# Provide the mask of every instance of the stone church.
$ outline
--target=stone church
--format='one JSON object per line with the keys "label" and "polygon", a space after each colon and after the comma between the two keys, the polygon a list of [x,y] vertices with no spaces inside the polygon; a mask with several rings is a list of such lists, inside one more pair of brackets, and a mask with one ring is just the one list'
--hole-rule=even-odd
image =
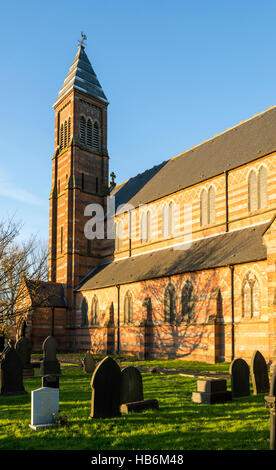
{"label": "stone church", "polygon": [[[257,348],[269,361],[276,351],[276,220],[276,106],[271,108],[200,144],[118,185],[109,183],[109,159],[107,143],[107,117],[108,101],[88,58],[82,43],[54,104],[55,116],[55,149],[52,161],[52,186],[50,196],[49,241],[49,282],[24,281],[26,292],[25,313],[18,318],[16,336],[28,335],[32,341],[34,350],[40,351],[43,339],[53,333],[62,351],[77,351],[90,349],[95,353],[134,355],[140,358],[183,358],[208,362],[231,361],[235,356],[249,360]],[[89,218],[84,210],[91,204],[98,204],[106,212],[109,199],[115,202],[114,237],[88,238],[85,233],[85,226]],[[45,301],[39,303],[35,298],[42,292],[46,293]]]}

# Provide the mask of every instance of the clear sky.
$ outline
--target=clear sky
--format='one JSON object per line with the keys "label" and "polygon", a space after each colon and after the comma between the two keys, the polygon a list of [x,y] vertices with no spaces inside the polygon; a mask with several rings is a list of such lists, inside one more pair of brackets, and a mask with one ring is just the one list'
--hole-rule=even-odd
{"label": "clear sky", "polygon": [[119,183],[203,141],[276,104],[276,43],[275,34],[276,0],[166,0],[73,0],[49,0],[42,2],[30,0],[1,2],[0,21],[1,57],[0,89],[1,93],[0,120],[1,149],[0,154],[0,194],[1,216],[13,215],[24,223],[23,237],[34,233],[44,240],[48,238],[49,195],[51,186],[52,159],[54,148],[54,101],[76,54],[81,31],[87,35],[86,52],[109,101],[108,134],[108,146],[110,157],[110,170],[115,172]]}

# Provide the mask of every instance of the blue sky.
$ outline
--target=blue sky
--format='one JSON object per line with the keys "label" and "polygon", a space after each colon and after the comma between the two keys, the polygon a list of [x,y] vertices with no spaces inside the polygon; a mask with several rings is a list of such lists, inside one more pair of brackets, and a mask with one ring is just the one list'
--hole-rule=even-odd
{"label": "blue sky", "polygon": [[48,0],[44,2],[12,0],[1,4],[0,28],[1,48],[0,84],[1,94],[0,118],[1,140],[0,175],[0,194],[1,216],[13,215],[24,224],[22,238],[34,233],[44,240],[48,238],[49,195],[50,191],[54,137],[54,112],[52,106],[76,53],[81,30],[87,34],[86,52],[109,100],[108,143],[110,158],[110,170],[115,172],[119,183],[175,155],[276,104],[275,0],[188,1],[184,0],[84,0],[78,3],[71,0]]}

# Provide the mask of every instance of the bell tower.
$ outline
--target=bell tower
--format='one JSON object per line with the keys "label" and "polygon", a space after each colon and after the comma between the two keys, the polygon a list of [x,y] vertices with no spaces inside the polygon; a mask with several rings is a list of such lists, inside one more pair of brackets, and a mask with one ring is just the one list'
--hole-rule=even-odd
{"label": "bell tower", "polygon": [[112,257],[112,248],[109,240],[88,240],[84,233],[84,226],[88,219],[84,215],[84,210],[87,205],[94,203],[100,204],[105,210],[108,184],[109,166],[109,160],[107,148],[107,112],[108,102],[85,51],[84,42],[85,37],[83,34],[76,55],[54,104],[55,114],[55,149],[52,161],[52,186],[50,196],[49,258],[49,281],[62,283],[65,288],[68,311],[68,326],[73,325],[74,299],[73,290],[93,267]]}

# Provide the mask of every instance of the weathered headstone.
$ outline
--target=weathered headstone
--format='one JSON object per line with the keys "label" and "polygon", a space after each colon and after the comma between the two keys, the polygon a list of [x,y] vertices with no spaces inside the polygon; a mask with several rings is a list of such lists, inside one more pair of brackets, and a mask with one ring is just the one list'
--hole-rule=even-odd
{"label": "weathered headstone", "polygon": [[16,344],[15,348],[20,358],[23,365],[23,378],[26,377],[33,377],[34,375],[34,370],[30,360],[31,358],[32,345],[30,340],[29,339],[25,337],[21,337],[16,343]]}
{"label": "weathered headstone", "polygon": [[91,352],[88,350],[85,355],[85,356],[82,360],[83,371],[86,373],[93,373],[96,367],[96,362]]}
{"label": "weathered headstone", "polygon": [[230,366],[229,372],[231,376],[231,383],[232,397],[235,398],[242,397],[250,395],[250,372],[249,367],[246,361],[242,358],[238,358],[233,360]]}
{"label": "weathered headstone", "polygon": [[197,380],[197,391],[192,393],[192,400],[197,403],[209,404],[224,403],[232,400],[232,392],[227,390],[227,383],[225,379],[209,379],[207,380]]}
{"label": "weathered headstone", "polygon": [[90,418],[106,418],[120,416],[120,398],[121,376],[121,371],[119,366],[115,360],[108,356],[107,356],[98,364],[92,376],[91,382],[92,394]]}
{"label": "weathered headstone", "polygon": [[270,411],[270,450],[276,450],[276,366],[274,366],[273,374],[271,378],[269,395],[265,396],[266,406]]}
{"label": "weathered headstone", "polygon": [[8,347],[6,347],[2,355],[1,364],[1,395],[12,395],[23,394],[27,393],[24,388],[23,379],[23,367],[22,363],[18,354],[14,348],[14,344],[10,343]]}
{"label": "weathered headstone", "polygon": [[58,417],[59,409],[59,389],[53,388],[45,387],[38,389],[31,392],[31,423],[29,426],[34,430],[40,430],[45,428],[52,427],[56,425],[54,418],[55,416]]}
{"label": "weathered headstone", "polygon": [[43,360],[40,367],[40,376],[42,376],[42,386],[44,387],[59,388],[59,378],[61,374],[60,364],[56,357],[57,349],[57,342],[53,336],[48,336],[43,343],[42,347],[43,351]]}
{"label": "weathered headstone", "polygon": [[265,393],[269,392],[269,388],[270,386],[269,381],[268,370],[266,362],[264,356],[258,351],[254,351],[251,361],[251,374],[253,386],[254,394]]}
{"label": "weathered headstone", "polygon": [[136,367],[132,366],[128,366],[122,370],[121,375],[121,379],[120,402],[121,404],[126,403],[140,401],[144,399],[143,392],[143,386],[142,377],[140,371]]}

